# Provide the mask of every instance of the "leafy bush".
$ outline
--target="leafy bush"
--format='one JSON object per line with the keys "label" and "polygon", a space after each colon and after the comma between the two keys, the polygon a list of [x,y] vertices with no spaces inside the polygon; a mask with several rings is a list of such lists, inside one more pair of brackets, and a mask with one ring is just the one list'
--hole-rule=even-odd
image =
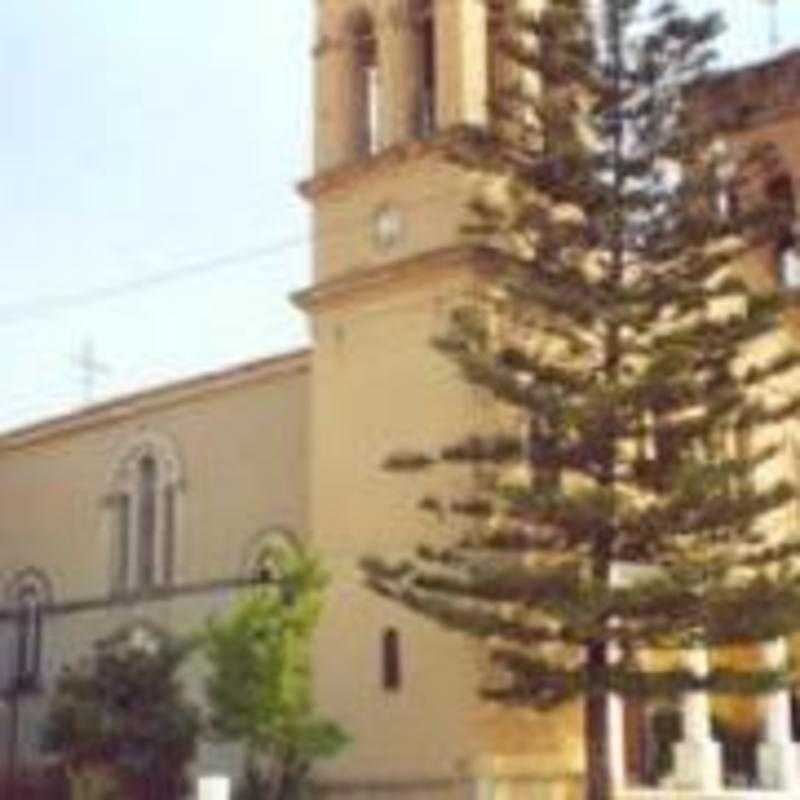
{"label": "leafy bush", "polygon": [[227,616],[208,622],[204,647],[211,666],[206,686],[212,734],[219,740],[242,742],[246,747],[247,765],[239,796],[280,800],[301,797],[307,788],[309,771],[314,760],[336,755],[348,739],[338,724],[315,714],[311,697],[310,642],[322,608],[322,595],[328,580],[317,559],[303,551],[278,549],[263,552],[266,572],[277,576],[240,600]]}
{"label": "leafy bush", "polygon": [[194,756],[200,721],[199,711],[184,698],[178,672],[192,648],[189,642],[161,634],[143,639],[126,631],[96,643],[93,655],[72,667],[66,667],[59,677],[44,728],[44,750],[59,754],[76,782],[93,773],[115,779],[125,795],[142,800],[165,800],[181,797],[186,789],[185,768]]}

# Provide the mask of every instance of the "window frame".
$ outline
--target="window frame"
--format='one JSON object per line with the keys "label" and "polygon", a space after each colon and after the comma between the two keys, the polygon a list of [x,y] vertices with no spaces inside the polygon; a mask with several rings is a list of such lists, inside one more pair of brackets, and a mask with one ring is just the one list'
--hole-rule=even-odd
{"label": "window frame", "polygon": [[415,0],[411,9],[411,41],[413,69],[415,77],[412,101],[412,137],[416,139],[426,139],[434,135],[438,129],[439,62],[437,42],[437,31],[436,0]]}
{"label": "window frame", "polygon": [[381,638],[381,686],[385,692],[398,692],[402,689],[403,681],[402,659],[400,635],[399,629],[395,627],[387,627],[382,631]]}
{"label": "window frame", "polygon": [[381,149],[381,136],[383,104],[380,45],[373,16],[366,9],[358,9],[350,18],[346,33],[351,40],[352,61],[351,70],[353,149],[357,157],[364,157],[376,154]]}
{"label": "window frame", "polygon": [[[174,584],[178,578],[183,491],[185,487],[182,464],[175,441],[163,434],[147,431],[129,439],[118,451],[111,474],[110,485],[106,497],[106,526],[110,550],[110,587],[112,595],[143,593]],[[144,527],[143,513],[149,513],[145,503],[145,491],[150,492],[152,527],[150,534]],[[143,464],[152,464],[152,487],[145,488],[142,471]],[[151,537],[150,554],[147,565],[142,560],[144,538]]]}

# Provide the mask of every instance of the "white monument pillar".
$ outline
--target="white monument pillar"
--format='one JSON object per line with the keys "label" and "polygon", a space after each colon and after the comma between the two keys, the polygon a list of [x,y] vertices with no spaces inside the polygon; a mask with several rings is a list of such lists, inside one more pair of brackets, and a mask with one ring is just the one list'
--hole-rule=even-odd
{"label": "white monument pillar", "polygon": [[[711,724],[711,707],[708,693],[703,689],[686,691],[682,699],[682,715],[683,731],[682,740],[674,745],[675,767],[674,771],[676,788],[705,791],[716,791],[722,787],[722,749],[720,743],[712,739]],[[684,667],[697,678],[705,678],[709,672],[709,663],[707,650],[700,645],[682,652],[681,660]]]}
{"label": "white monument pillar", "polygon": [[229,800],[231,795],[231,781],[227,776],[216,775],[212,776],[202,776],[198,778],[198,789],[197,796],[198,800]]}
{"label": "white monument pillar", "polygon": [[470,778],[471,788],[469,794],[470,800],[508,800],[508,781],[505,775],[506,770],[502,757],[494,756],[488,754],[476,758],[465,765],[466,773]]}
{"label": "white monument pillar", "polygon": [[[764,739],[758,749],[759,778],[765,788],[780,790],[794,790],[798,788],[798,757],[797,748],[792,738],[791,717],[791,697],[787,688],[778,688],[764,697],[762,702],[763,724],[762,730]],[[764,665],[771,670],[785,670],[787,666],[787,646],[785,638],[781,637],[762,644],[761,652]]]}
{"label": "white monument pillar", "polygon": [[609,771],[612,792],[619,792],[625,790],[626,782],[624,712],[624,700],[618,693],[611,693],[608,698]]}
{"label": "white monument pillar", "polygon": [[[624,790],[626,783],[626,763],[624,699],[618,692],[611,692],[608,696],[607,712],[608,716],[608,740],[609,776],[613,794]],[[621,651],[618,645],[611,642],[609,646],[609,662],[611,666],[618,665],[621,660]]]}

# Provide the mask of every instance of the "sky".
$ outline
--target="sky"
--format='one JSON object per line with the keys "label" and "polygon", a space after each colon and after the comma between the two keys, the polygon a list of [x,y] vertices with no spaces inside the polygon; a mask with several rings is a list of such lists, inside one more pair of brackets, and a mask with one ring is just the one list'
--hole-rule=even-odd
{"label": "sky", "polygon": [[[95,374],[92,400],[99,400],[308,344],[305,322],[286,297],[310,282],[309,213],[293,187],[310,172],[312,108],[311,73],[312,1],[308,0],[3,0],[0,8],[0,258],[0,368],[5,389],[0,407],[0,430],[78,409],[86,403],[85,373],[76,362],[88,340],[104,369]],[[722,7],[730,26],[722,45],[727,63],[742,63],[770,55],[769,10],[764,0],[689,0],[698,11]],[[776,0],[781,49],[800,44],[800,0]]]}

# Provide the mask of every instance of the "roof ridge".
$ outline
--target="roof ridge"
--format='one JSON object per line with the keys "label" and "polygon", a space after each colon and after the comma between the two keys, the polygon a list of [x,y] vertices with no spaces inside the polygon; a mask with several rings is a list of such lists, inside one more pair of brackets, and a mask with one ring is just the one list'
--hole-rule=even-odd
{"label": "roof ridge", "polygon": [[197,373],[187,377],[130,392],[72,411],[58,414],[0,432],[0,449],[37,440],[49,434],[54,435],[102,422],[116,411],[120,411],[135,404],[143,404],[163,398],[167,403],[169,394],[196,391],[219,384],[219,388],[231,388],[259,375],[265,369],[268,376],[273,368],[277,370],[283,365],[296,367],[309,366],[306,362],[312,351],[310,346],[232,364],[222,368]]}

